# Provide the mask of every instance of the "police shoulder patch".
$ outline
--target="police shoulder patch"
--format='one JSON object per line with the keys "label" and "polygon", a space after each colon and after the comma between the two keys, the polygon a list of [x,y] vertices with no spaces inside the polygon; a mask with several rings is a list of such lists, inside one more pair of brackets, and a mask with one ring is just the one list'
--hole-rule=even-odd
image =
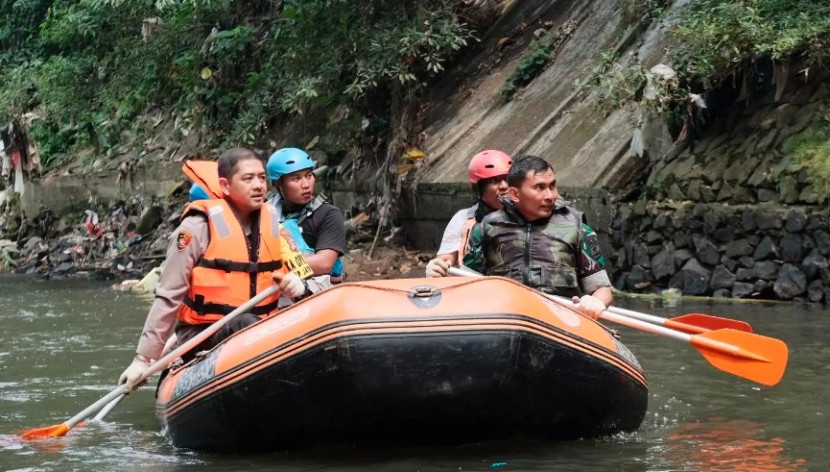
{"label": "police shoulder patch", "polygon": [[177,236],[177,240],[176,245],[178,251],[183,251],[191,242],[193,238],[192,234],[186,230],[180,230]]}

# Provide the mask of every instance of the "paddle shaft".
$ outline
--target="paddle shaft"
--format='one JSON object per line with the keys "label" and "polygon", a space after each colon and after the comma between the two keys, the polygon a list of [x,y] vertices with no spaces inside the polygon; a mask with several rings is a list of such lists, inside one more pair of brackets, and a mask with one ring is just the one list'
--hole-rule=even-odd
{"label": "paddle shaft", "polygon": [[[765,362],[766,360],[739,346],[703,337],[694,334],[690,334],[663,326],[661,321],[666,319],[655,316],[636,312],[630,310],[610,308],[598,315],[602,319],[650,333],[659,335],[687,343],[697,348],[711,349],[726,355],[740,358]],[[448,275],[461,276],[483,277],[480,273],[467,269],[452,267],[448,269]],[[565,306],[574,306],[573,301],[569,298],[538,292],[543,296]],[[637,317],[630,317],[629,313],[637,313]],[[647,321],[652,319],[657,319],[654,323]],[[645,319],[637,319],[641,317]]]}
{"label": "paddle shaft", "polygon": [[103,407],[98,412],[93,419],[95,421],[100,421],[125,398],[126,395],[120,395]]}
{"label": "paddle shaft", "polygon": [[261,292],[242,305],[209,326],[195,336],[161,358],[149,366],[145,370],[132,385],[122,384],[100,399],[65,422],[70,429],[120,396],[128,394],[135,386],[140,384],[156,373],[164,369],[174,360],[190,350],[214,334],[223,326],[239,315],[248,311],[265,299],[278,292],[280,286],[272,285]]}
{"label": "paddle shaft", "polygon": [[[610,306],[606,311],[642,321],[691,334],[698,334],[708,332],[716,329],[729,328],[743,331],[752,332],[752,328],[749,324],[742,321],[703,314],[696,314],[684,315],[676,319],[661,317],[618,307]],[[448,270],[449,275],[466,276],[480,276],[480,273],[467,269],[453,267]],[[560,297],[558,301],[571,303],[571,300]]]}

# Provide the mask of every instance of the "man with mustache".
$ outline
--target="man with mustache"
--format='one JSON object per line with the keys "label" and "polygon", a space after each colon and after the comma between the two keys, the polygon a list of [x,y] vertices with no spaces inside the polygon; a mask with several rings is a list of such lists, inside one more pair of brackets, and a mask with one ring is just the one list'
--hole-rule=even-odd
{"label": "man with mustache", "polygon": [[[144,325],[133,361],[120,377],[119,384],[132,385],[153,361],[159,359],[166,341],[174,330],[181,345],[277,281],[283,295],[298,298],[308,293],[308,286],[297,274],[290,272],[281,259],[282,250],[276,211],[272,205],[266,203],[267,180],[264,165],[251,150],[235,147],[223,153],[218,162],[218,175],[222,198],[197,200],[190,203],[183,215],[181,223],[171,237],[164,268],[155,292],[155,299]],[[279,297],[279,292],[263,301],[249,312],[237,316],[216,333],[182,356],[185,361],[192,359],[197,352],[210,349],[232,334],[277,311]]]}
{"label": "man with mustache", "polygon": [[471,232],[470,245],[463,259],[464,265],[481,273],[508,277],[548,294],[572,297],[578,311],[595,319],[614,301],[610,281],[604,267],[585,243],[588,236],[581,212],[560,197],[556,184],[556,176],[550,164],[540,157],[527,155],[515,159],[507,176],[508,190],[501,209],[486,216]]}

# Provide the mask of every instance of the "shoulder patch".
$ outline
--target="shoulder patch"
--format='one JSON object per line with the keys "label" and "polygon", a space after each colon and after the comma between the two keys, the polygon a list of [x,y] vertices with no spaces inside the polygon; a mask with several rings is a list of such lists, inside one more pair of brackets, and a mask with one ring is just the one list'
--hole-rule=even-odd
{"label": "shoulder patch", "polygon": [[193,238],[192,234],[186,230],[180,230],[177,236],[177,240],[176,245],[178,251],[183,251],[191,242]]}

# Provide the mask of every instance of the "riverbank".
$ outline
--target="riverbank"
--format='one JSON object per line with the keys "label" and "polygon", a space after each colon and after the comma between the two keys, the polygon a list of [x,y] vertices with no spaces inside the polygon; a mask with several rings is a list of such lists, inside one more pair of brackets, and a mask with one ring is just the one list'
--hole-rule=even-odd
{"label": "riverbank", "polygon": [[[108,280],[123,288],[143,289],[144,285],[138,283],[163,263],[171,234],[178,225],[182,211],[187,203],[186,184],[182,183],[170,189],[167,200],[137,196],[105,206],[93,205],[86,209],[71,211],[60,217],[45,209],[30,219],[17,212],[11,212],[0,219],[0,253],[6,256],[0,264],[0,272],[4,271],[47,279],[64,278],[83,278],[93,280]],[[374,220],[361,213],[347,221],[350,239],[349,252],[343,256],[348,281],[383,278],[423,277],[425,264],[435,254],[405,247],[401,237],[374,238],[378,226]]]}

